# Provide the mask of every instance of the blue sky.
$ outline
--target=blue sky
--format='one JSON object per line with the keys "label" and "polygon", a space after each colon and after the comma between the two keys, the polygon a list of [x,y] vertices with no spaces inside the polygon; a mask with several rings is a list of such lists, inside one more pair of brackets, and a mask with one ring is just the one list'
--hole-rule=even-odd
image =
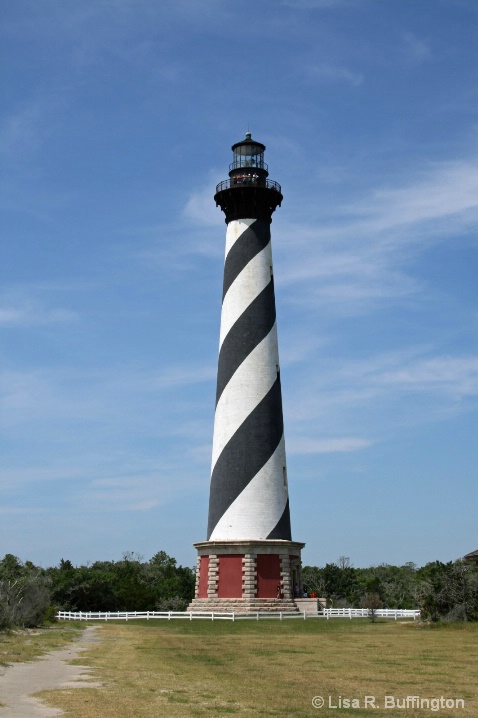
{"label": "blue sky", "polygon": [[148,558],[162,548],[188,566],[196,562],[192,542],[205,540],[206,530],[225,233],[224,217],[213,201],[215,184],[227,177],[232,145],[250,131],[265,146],[270,178],[282,184],[284,201],[273,217],[272,231],[293,539],[306,542],[303,562],[320,566],[346,554],[356,566],[452,560],[478,547],[477,497],[478,317],[477,251],[478,189],[478,4],[473,0],[248,0],[238,3],[215,0],[81,0],[17,0],[4,4],[1,39],[4,90],[1,121],[0,392],[0,551],[47,566],[67,557],[75,563],[118,558],[132,550]]}

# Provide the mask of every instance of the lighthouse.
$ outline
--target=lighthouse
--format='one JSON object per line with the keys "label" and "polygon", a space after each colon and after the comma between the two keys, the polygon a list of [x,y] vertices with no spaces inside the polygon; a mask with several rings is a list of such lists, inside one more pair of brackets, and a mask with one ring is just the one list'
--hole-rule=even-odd
{"label": "lighthouse", "polygon": [[300,556],[304,543],[292,542],[283,418],[270,226],[272,215],[283,199],[280,185],[268,177],[268,167],[264,160],[265,145],[253,140],[249,131],[244,139],[232,146],[233,160],[229,167],[229,179],[218,183],[214,200],[224,213],[227,227],[221,317],[207,540],[194,545],[198,551],[195,598],[190,605],[190,610],[278,611],[297,610],[294,599],[301,591]]}

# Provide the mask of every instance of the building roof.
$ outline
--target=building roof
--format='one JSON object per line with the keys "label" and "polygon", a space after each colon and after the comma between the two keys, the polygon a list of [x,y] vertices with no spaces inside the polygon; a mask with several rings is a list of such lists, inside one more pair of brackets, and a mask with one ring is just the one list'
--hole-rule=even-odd
{"label": "building roof", "polygon": [[474,561],[478,563],[478,549],[465,555],[463,558],[466,560]]}

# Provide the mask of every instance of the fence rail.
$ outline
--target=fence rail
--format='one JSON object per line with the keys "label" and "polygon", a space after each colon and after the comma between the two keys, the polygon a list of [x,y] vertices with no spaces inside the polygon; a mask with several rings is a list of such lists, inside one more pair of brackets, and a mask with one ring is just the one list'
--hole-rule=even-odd
{"label": "fence rail", "polygon": [[[353,618],[370,617],[371,613],[371,610],[366,608],[359,609],[349,608],[330,608],[328,609],[323,609],[322,612],[326,618]],[[412,618],[415,620],[420,617],[420,610],[416,609],[374,609],[374,615],[379,618],[390,618],[396,620],[399,618]]]}
{"label": "fence rail", "polygon": [[[58,620],[93,621],[130,620],[147,619],[159,619],[172,620],[179,619],[194,620],[198,619],[207,620],[250,620],[273,619],[279,620],[297,618],[305,620],[311,618],[324,618],[328,620],[332,618],[367,618],[371,616],[370,609],[336,608],[331,608],[318,611],[286,612],[258,612],[250,613],[224,612],[183,612],[169,611],[117,612],[82,612],[60,611],[55,615]],[[411,619],[415,620],[420,618],[420,610],[390,609],[376,609],[373,614],[378,618],[399,619]]]}

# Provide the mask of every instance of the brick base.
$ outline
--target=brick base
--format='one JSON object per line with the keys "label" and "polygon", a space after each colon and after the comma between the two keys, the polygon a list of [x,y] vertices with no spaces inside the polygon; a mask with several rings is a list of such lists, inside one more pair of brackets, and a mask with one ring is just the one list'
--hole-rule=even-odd
{"label": "brick base", "polygon": [[[241,541],[212,541],[195,544],[198,554],[195,598],[187,609],[196,612],[204,611],[265,612],[286,612],[298,610],[294,600],[294,580],[297,588],[302,589],[300,553],[304,543],[280,540],[270,540],[254,541],[243,540]],[[207,570],[207,576],[201,576],[201,570]],[[277,591],[280,597],[270,596]],[[224,567],[221,573],[221,560]]]}

